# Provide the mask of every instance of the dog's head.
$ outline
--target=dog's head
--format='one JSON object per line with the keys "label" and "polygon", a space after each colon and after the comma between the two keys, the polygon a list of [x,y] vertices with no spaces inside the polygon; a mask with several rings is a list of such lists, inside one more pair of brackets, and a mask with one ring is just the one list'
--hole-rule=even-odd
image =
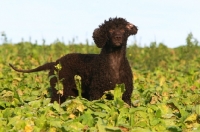
{"label": "dog's head", "polygon": [[111,44],[112,47],[117,47],[123,45],[121,44],[126,44],[127,38],[131,35],[132,35],[136,34],[138,30],[136,26],[126,21],[125,19],[121,18],[111,18],[107,21],[105,20],[103,24],[98,27],[100,28],[95,29],[93,33],[93,37],[95,44],[96,42],[97,47],[102,48],[107,43]]}

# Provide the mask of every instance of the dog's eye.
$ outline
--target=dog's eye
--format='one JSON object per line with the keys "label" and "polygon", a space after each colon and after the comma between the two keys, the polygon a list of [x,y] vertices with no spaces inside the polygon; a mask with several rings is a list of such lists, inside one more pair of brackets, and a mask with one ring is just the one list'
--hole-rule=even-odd
{"label": "dog's eye", "polygon": [[120,29],[120,32],[125,32],[125,30],[124,29]]}
{"label": "dog's eye", "polygon": [[110,33],[114,32],[114,29],[110,29],[109,32],[112,32]]}

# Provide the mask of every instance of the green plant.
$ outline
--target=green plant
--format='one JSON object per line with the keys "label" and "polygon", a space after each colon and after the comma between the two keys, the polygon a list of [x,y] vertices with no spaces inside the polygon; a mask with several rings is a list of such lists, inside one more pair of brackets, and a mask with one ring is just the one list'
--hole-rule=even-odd
{"label": "green plant", "polygon": [[[8,66],[9,61],[15,64],[20,68],[25,69],[33,68],[48,61],[54,61],[61,56],[70,52],[93,53],[99,53],[99,50],[94,45],[74,44],[66,45],[61,42],[57,41],[49,45],[39,45],[28,42],[21,42],[17,44],[11,44],[8,42],[0,45],[0,131],[45,131],[75,131],[98,131],[135,132],[139,131],[150,132],[162,131],[171,132],[196,132],[200,131],[200,118],[199,114],[200,98],[200,48],[199,43],[194,37],[190,33],[186,39],[186,45],[180,46],[176,48],[169,48],[163,44],[154,42],[149,46],[141,47],[135,44],[128,46],[127,52],[127,56],[132,68],[134,76],[134,88],[131,99],[133,104],[130,108],[121,98],[125,88],[123,84],[118,84],[114,90],[104,92],[107,94],[112,94],[114,100],[107,100],[105,95],[100,99],[91,101],[81,98],[81,78],[78,76],[75,77],[79,97],[67,99],[63,104],[55,103],[50,103],[49,93],[48,91],[49,83],[46,72],[40,72],[29,74],[23,74],[15,72]],[[56,77],[58,81],[57,89],[61,97],[62,92],[61,79],[58,75],[62,67],[58,64],[54,76],[49,77]]]}
{"label": "green plant", "polygon": [[55,75],[50,76],[49,79],[49,80],[55,77],[56,77],[57,83],[56,87],[55,87],[57,91],[57,93],[59,96],[59,102],[57,103],[61,104],[60,101],[61,96],[63,96],[63,89],[62,85],[63,77],[61,80],[59,77],[59,73],[62,68],[61,64],[60,63],[55,66],[56,70],[55,72],[54,70],[55,74]]}

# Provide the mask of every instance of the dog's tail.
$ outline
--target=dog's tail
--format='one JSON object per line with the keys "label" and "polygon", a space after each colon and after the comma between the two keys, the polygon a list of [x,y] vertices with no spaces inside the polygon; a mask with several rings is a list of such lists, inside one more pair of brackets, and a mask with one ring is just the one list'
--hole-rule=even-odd
{"label": "dog's tail", "polygon": [[18,72],[28,73],[41,71],[48,70],[52,69],[55,65],[55,62],[51,62],[47,63],[36,68],[28,70],[18,69],[11,64],[9,62],[10,67],[13,67],[11,68]]}

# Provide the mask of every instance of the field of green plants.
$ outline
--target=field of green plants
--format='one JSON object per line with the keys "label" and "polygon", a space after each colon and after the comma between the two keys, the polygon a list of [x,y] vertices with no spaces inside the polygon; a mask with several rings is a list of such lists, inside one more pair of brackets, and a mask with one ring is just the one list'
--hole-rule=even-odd
{"label": "field of green plants", "polygon": [[190,32],[186,38],[185,45],[174,48],[169,48],[161,43],[152,42],[148,47],[141,47],[135,44],[128,46],[127,53],[127,57],[131,65],[134,76],[133,80],[134,84],[134,90],[131,98],[133,106],[129,106],[121,100],[121,96],[125,89],[122,83],[117,85],[115,89],[111,91],[106,91],[105,93],[114,95],[114,100],[106,100],[104,95],[100,100],[89,101],[80,97],[71,97],[62,104],[55,103],[50,103],[50,97],[48,71],[27,74],[16,72],[9,67],[10,62],[19,68],[30,69],[47,62],[54,61],[58,58],[66,54],[74,52],[85,53],[98,53],[101,51],[95,45],[83,44],[65,44],[59,41],[47,45],[43,44],[40,45],[28,42],[22,42],[15,44],[4,42],[0,47],[0,132],[90,132],[192,132],[200,132],[200,45]]}

